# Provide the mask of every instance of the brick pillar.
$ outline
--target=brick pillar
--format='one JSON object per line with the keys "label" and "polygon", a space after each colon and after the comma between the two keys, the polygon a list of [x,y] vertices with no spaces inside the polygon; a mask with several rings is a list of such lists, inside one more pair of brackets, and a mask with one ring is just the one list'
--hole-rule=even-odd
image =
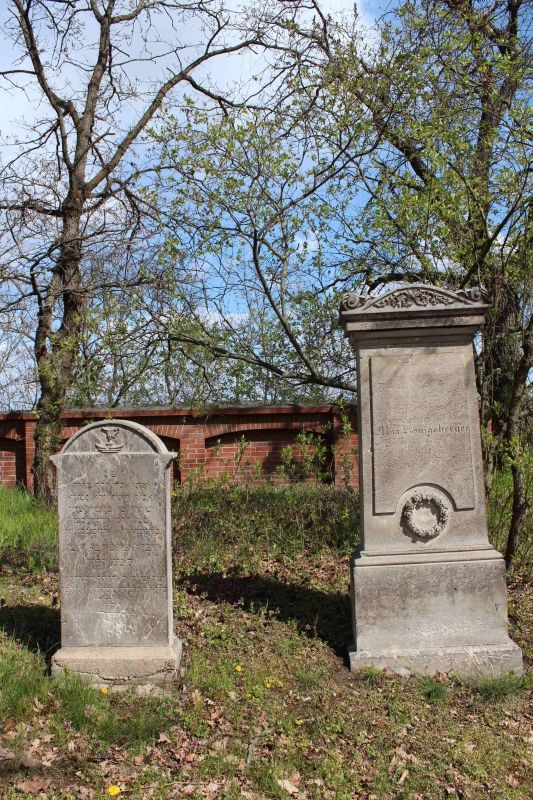
{"label": "brick pillar", "polygon": [[204,479],[206,454],[205,451],[205,436],[203,426],[197,425],[192,425],[184,427],[180,443],[180,448],[179,452],[180,456],[180,476],[182,486],[190,481]]}
{"label": "brick pillar", "polygon": [[358,442],[357,423],[357,416],[355,411],[345,411],[343,415],[337,412],[333,413],[333,445],[334,479],[335,485],[341,487],[347,485],[355,487],[359,486]]}
{"label": "brick pillar", "polygon": [[29,420],[25,419],[23,422],[23,439],[22,443],[24,450],[24,476],[23,481],[25,488],[29,491],[33,491],[33,473],[32,468],[34,457],[35,445],[34,438],[36,423],[34,420]]}

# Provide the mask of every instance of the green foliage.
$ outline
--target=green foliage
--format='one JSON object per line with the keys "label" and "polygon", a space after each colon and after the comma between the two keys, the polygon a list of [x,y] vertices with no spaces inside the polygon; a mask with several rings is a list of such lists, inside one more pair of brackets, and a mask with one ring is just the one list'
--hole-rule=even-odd
{"label": "green foliage", "polygon": [[321,482],[333,479],[333,466],[330,450],[321,435],[301,430],[297,435],[295,441],[297,453],[293,445],[286,445],[281,452],[281,464],[276,472],[282,480],[293,481],[304,481],[312,480]]}
{"label": "green foliage", "polygon": [[[493,475],[487,506],[487,515],[490,541],[499,552],[505,552],[507,537],[513,509],[513,479],[509,469],[500,469]],[[514,573],[530,574],[533,564],[533,464],[530,456],[525,471],[525,477],[526,497],[528,505],[523,521],[520,539],[514,561]]]}
{"label": "green foliage", "polygon": [[382,680],[383,676],[383,670],[378,667],[374,665],[370,665],[365,667],[358,671],[357,676],[365,683],[374,686],[380,684]]}
{"label": "green foliage", "polygon": [[0,560],[26,567],[31,570],[52,569],[57,568],[57,514],[37,501],[28,492],[18,488],[13,490],[0,486]]}
{"label": "green foliage", "polygon": [[311,554],[330,548],[348,553],[357,544],[359,509],[358,493],[353,488],[342,488],[320,483],[285,485],[275,485],[267,481],[244,485],[232,485],[223,480],[212,480],[188,486],[176,486],[173,493],[174,545],[176,555],[211,564],[219,563],[230,553],[248,563],[261,556],[289,556],[303,552]]}

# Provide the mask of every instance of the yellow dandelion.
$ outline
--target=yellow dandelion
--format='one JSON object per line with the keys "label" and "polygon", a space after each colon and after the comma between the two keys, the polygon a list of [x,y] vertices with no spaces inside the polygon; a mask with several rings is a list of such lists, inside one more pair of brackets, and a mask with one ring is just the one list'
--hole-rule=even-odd
{"label": "yellow dandelion", "polygon": [[121,792],[122,791],[120,787],[116,785],[111,785],[107,787],[106,791],[109,796],[114,797],[118,796]]}
{"label": "yellow dandelion", "polygon": [[235,672],[239,673],[242,672],[242,666],[240,664],[236,664],[235,667]]}
{"label": "yellow dandelion", "polygon": [[109,688],[106,686],[102,686],[100,690],[102,694],[107,695],[109,692]]}
{"label": "yellow dandelion", "polygon": [[301,726],[303,724],[303,720],[301,719],[296,719],[295,721],[295,725],[297,726]]}
{"label": "yellow dandelion", "polygon": [[265,681],[265,687],[268,689],[272,688],[272,683],[268,681]]}

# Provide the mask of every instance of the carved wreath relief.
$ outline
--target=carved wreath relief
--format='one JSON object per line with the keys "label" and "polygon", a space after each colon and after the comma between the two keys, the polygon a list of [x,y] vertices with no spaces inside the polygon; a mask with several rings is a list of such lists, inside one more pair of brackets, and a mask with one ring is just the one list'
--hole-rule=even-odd
{"label": "carved wreath relief", "polygon": [[[433,539],[440,535],[447,526],[450,514],[450,508],[444,500],[433,493],[423,492],[415,492],[405,504],[402,513],[402,521],[404,526],[410,534],[419,539],[426,541]],[[436,521],[432,524],[427,524],[427,520],[432,518]],[[425,525],[422,521],[424,518]]]}

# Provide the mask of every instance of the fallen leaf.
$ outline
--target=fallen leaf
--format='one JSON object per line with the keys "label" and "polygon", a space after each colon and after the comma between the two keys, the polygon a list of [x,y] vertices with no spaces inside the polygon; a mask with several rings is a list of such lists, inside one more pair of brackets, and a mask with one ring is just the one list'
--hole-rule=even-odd
{"label": "fallen leaf", "polygon": [[407,779],[409,776],[409,772],[408,770],[404,770],[401,775],[398,781],[398,785],[403,785],[403,784]]}
{"label": "fallen leaf", "polygon": [[202,701],[202,696],[200,692],[196,689],[191,693],[191,698],[194,706],[201,705]]}
{"label": "fallen leaf", "polygon": [[278,779],[277,782],[279,786],[292,796],[299,794],[299,790],[298,787],[286,779]]}
{"label": "fallen leaf", "polygon": [[40,767],[41,763],[28,752],[24,752],[20,758],[20,762],[25,768],[30,769],[36,769]]}
{"label": "fallen leaf", "polygon": [[29,794],[44,791],[49,787],[52,782],[50,778],[36,778],[16,783],[15,788],[19,791]]}

